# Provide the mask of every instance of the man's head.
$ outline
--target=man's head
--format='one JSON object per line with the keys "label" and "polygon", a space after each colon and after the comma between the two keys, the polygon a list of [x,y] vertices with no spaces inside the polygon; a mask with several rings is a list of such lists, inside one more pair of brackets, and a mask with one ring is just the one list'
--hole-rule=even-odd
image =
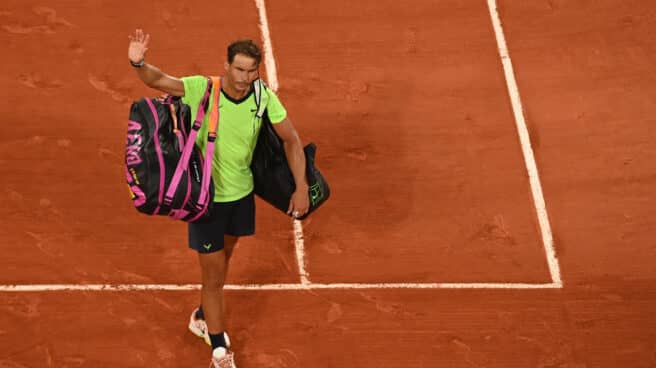
{"label": "man's head", "polygon": [[258,68],[262,58],[260,48],[252,40],[237,40],[228,46],[227,62],[225,64],[226,78],[231,87],[235,89],[239,92],[245,92],[250,88],[250,84],[259,77]]}

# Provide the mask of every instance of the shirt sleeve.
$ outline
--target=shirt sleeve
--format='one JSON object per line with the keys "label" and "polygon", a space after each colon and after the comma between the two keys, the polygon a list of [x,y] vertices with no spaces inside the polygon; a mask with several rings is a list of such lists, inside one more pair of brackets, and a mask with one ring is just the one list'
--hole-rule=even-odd
{"label": "shirt sleeve", "polygon": [[267,88],[267,92],[269,95],[269,100],[267,104],[267,108],[268,116],[271,122],[275,124],[282,122],[287,116],[286,110],[275,93],[271,90]]}

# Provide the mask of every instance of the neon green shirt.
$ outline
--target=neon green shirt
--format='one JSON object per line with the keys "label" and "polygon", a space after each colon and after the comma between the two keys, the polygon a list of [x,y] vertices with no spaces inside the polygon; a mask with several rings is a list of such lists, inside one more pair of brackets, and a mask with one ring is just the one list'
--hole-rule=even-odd
{"label": "neon green shirt", "polygon": [[[214,202],[228,202],[240,199],[252,192],[254,188],[253,178],[250,166],[254,149],[262,122],[256,115],[256,103],[253,91],[241,100],[235,101],[222,91],[219,103],[219,123],[216,141],[212,175],[215,189]],[[185,92],[182,102],[190,106],[192,123],[195,120],[197,111],[204,93],[207,87],[207,79],[203,76],[191,76],[182,78]],[[269,96],[267,107],[268,116],[272,123],[278,123],[284,120],[287,114],[285,109],[273,91],[266,89]],[[207,141],[208,122],[212,105],[213,92],[209,102],[209,107],[204,118],[203,124],[198,134],[197,143],[204,152]]]}

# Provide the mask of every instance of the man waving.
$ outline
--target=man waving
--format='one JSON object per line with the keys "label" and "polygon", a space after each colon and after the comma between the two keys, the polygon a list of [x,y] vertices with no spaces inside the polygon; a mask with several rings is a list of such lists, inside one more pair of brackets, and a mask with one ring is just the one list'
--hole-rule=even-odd
{"label": "man waving", "polygon": [[[220,115],[212,173],[215,192],[212,216],[209,221],[188,224],[189,247],[197,251],[202,275],[201,305],[191,313],[189,329],[212,346],[212,358],[210,367],[223,368],[235,368],[234,357],[226,330],[224,294],[223,290],[230,258],[239,238],[255,234],[255,206],[253,193],[254,185],[250,165],[262,121],[257,115],[257,108],[252,83],[260,76],[258,71],[262,56],[259,47],[250,40],[238,40],[227,46],[227,59],[224,65],[225,72],[221,80],[221,91],[214,89],[212,93],[220,93],[219,107]],[[171,95],[182,97],[182,102],[190,106],[193,121],[207,86],[207,78],[203,76],[193,76],[178,78],[169,75],[144,60],[150,38],[141,30],[136,30],[135,34],[130,36],[128,58],[141,80],[148,86]],[[282,104],[273,91],[266,89],[268,96],[267,113],[277,133],[283,139],[286,156],[296,184],[296,191],[290,200],[289,213],[297,217],[303,216],[309,209],[308,186],[305,174],[305,158],[301,141]],[[206,145],[209,114],[206,114],[196,144],[204,150]],[[209,112],[214,107],[210,101]]]}

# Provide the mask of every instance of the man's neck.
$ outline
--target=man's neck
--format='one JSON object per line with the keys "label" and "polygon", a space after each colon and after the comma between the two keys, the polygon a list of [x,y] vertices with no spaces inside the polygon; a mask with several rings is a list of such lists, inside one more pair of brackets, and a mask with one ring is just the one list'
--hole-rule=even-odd
{"label": "man's neck", "polygon": [[234,100],[239,100],[246,96],[249,92],[250,94],[251,87],[250,87],[246,90],[243,92],[241,92],[235,89],[228,83],[224,83],[222,87],[224,94],[225,92],[228,96]]}

